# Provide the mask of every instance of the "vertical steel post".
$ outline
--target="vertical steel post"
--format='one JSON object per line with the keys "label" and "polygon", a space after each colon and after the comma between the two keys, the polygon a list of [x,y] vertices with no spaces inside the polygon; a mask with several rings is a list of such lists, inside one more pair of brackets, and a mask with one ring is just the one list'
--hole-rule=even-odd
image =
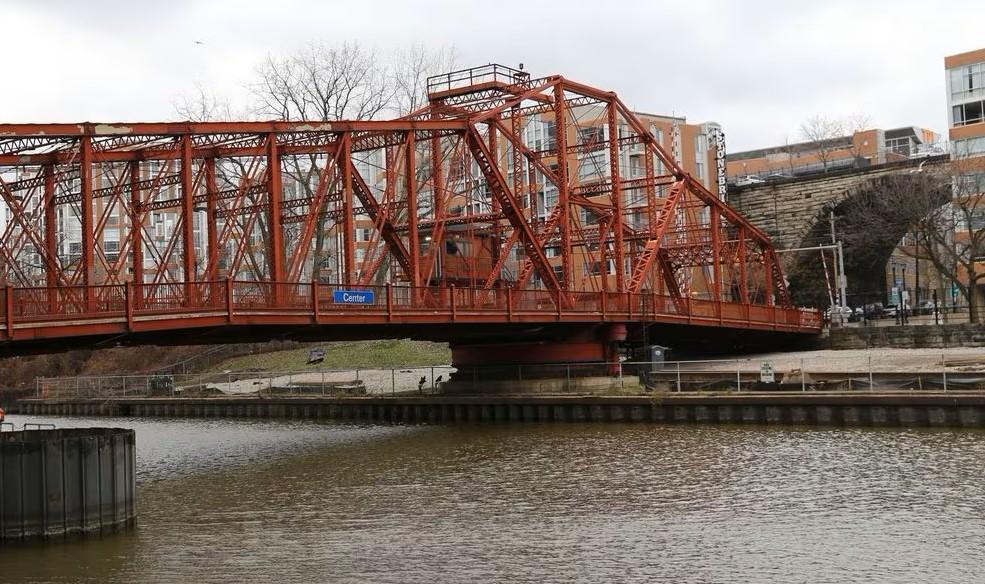
{"label": "vertical steel post", "polygon": [[95,283],[94,278],[93,254],[95,246],[93,227],[93,202],[92,149],[91,136],[85,134],[80,140],[79,176],[81,191],[81,201],[80,205],[81,217],[81,240],[82,246],[80,267],[82,285],[86,287],[86,301],[87,309],[91,310],[94,298],[89,286]]}
{"label": "vertical steel post", "polygon": [[342,223],[343,263],[342,282],[347,285],[352,283],[354,275],[354,228],[353,186],[351,148],[351,134],[347,132],[342,135],[341,142],[342,151],[339,162],[342,166],[343,183],[342,212]]}
{"label": "vertical steel post", "polygon": [[319,285],[317,278],[312,280],[310,287],[311,291],[311,301],[314,323],[317,324],[319,320],[320,313]]}
{"label": "vertical steel post", "polygon": [[391,282],[387,282],[385,290],[386,292],[386,310],[387,320],[391,321],[393,317],[393,301],[392,284]]}
{"label": "vertical steel post", "polygon": [[[205,158],[206,206],[206,219],[208,254],[206,265],[217,271],[221,254],[218,248],[218,231],[217,206],[216,161],[214,157]],[[214,274],[210,273],[211,280]]]}
{"label": "vertical steel post", "polygon": [[181,136],[181,163],[180,170],[181,192],[181,212],[183,232],[182,242],[184,291],[185,303],[192,304],[194,291],[193,283],[196,279],[196,265],[194,233],[194,187],[192,146],[191,135],[187,133]]}
{"label": "vertical steel post", "polygon": [[14,289],[12,284],[8,281],[5,287],[5,315],[7,340],[13,339],[14,329]]}
{"label": "vertical steel post", "polygon": [[45,236],[44,240],[45,248],[45,261],[46,291],[49,312],[54,314],[57,310],[58,264],[58,251],[56,215],[54,166],[49,164],[43,166],[44,194],[43,206],[44,210]]}
{"label": "vertical steel post", "polygon": [[135,160],[130,162],[128,170],[130,185],[130,197],[129,212],[130,234],[132,250],[132,279],[135,284],[135,296],[132,300],[135,308],[141,308],[143,296],[144,270],[142,215],[142,192],[139,187],[140,179],[140,162]]}
{"label": "vertical steel post", "polygon": [[739,288],[740,302],[747,306],[747,320],[749,317],[748,303],[749,304],[747,267],[746,238],[745,227],[741,225],[738,229],[738,241],[737,246],[738,250],[739,270]]}
{"label": "vertical steel post", "polygon": [[278,306],[282,298],[282,292],[279,284],[284,282],[284,257],[285,253],[281,220],[281,209],[283,196],[281,166],[276,132],[270,132],[267,140],[268,150],[268,163],[269,219],[269,252],[270,280],[272,282],[274,306]]}
{"label": "vertical steel post", "polygon": [[[622,292],[625,288],[625,265],[623,229],[623,205],[621,185],[620,160],[620,152],[618,134],[617,108],[614,99],[607,104],[608,119],[610,170],[611,200],[613,207],[613,216],[610,222],[614,240],[615,258],[616,292]],[[607,280],[608,272],[603,267],[602,274],[603,280]]]}
{"label": "vertical steel post", "polygon": [[[682,391],[681,380],[681,376],[680,361],[676,361],[676,375],[677,391],[678,393]],[[653,363],[651,361],[651,369]]]}
{"label": "vertical steel post", "polygon": [[711,206],[709,215],[710,217],[710,233],[712,260],[712,273],[713,281],[712,292],[720,320],[722,316],[722,308],[721,306],[722,296],[721,275],[722,277],[721,260],[721,247],[720,210],[715,206]]}
{"label": "vertical steel post", "polygon": [[416,287],[420,286],[420,261],[418,223],[417,181],[416,172],[416,139],[414,130],[406,132],[405,173],[408,232],[408,253],[411,264],[411,274],[409,274],[412,286]]}
{"label": "vertical steel post", "polygon": [[[572,277],[573,252],[570,231],[570,207],[569,200],[566,107],[563,86],[559,83],[554,86],[554,106],[557,158],[558,198],[557,204],[561,209],[558,222],[558,230],[560,235],[561,245],[563,281],[559,290],[567,291],[571,289]],[[559,305],[561,300],[559,293]]]}

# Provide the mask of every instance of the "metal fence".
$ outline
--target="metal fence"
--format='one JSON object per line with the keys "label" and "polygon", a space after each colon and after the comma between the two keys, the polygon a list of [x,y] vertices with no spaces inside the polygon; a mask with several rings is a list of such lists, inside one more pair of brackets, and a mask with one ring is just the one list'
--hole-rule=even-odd
{"label": "metal fence", "polygon": [[495,365],[457,369],[451,366],[332,369],[286,372],[252,371],[222,373],[168,374],[37,378],[36,398],[305,396],[411,395],[467,392],[522,393],[635,394],[649,392],[758,391],[985,390],[985,355],[943,353],[908,367],[900,367],[871,356],[848,365],[832,365],[830,359],[786,357],[681,361],[623,361],[616,363],[566,363],[518,365]]}

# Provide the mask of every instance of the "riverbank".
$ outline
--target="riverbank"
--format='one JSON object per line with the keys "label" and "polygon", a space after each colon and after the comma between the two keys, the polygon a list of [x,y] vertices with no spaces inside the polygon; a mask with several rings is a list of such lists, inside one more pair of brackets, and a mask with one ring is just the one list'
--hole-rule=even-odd
{"label": "riverbank", "polygon": [[411,396],[232,398],[153,398],[21,400],[11,413],[38,415],[93,415],[149,417],[264,418],[318,419],[384,423],[587,422],[623,422],[845,426],[950,427],[985,428],[985,392],[870,392],[841,393],[802,392],[694,393],[663,393],[635,396],[568,395],[514,396]]}

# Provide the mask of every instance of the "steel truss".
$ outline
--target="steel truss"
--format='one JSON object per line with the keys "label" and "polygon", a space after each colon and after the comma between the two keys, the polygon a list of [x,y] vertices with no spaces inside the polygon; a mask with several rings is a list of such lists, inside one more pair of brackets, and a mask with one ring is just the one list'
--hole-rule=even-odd
{"label": "steel truss", "polygon": [[201,283],[226,280],[364,286],[448,287],[547,291],[558,306],[574,306],[578,295],[590,292],[662,295],[682,311],[694,300],[793,309],[771,240],[684,170],[616,95],[557,76],[534,79],[522,72],[494,65],[431,78],[429,105],[403,118],[386,121],[24,124],[0,124],[0,195],[11,214],[0,235],[0,277],[10,288],[82,287],[92,303],[100,288],[127,284],[150,289],[136,296],[149,303],[158,289],[193,302]]}

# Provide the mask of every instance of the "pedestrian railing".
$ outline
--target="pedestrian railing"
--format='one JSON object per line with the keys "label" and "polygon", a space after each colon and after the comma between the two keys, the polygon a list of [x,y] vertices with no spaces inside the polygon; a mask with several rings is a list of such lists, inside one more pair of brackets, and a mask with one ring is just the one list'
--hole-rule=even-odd
{"label": "pedestrian railing", "polygon": [[320,396],[400,395],[459,393],[572,393],[587,394],[728,391],[808,391],[985,390],[985,356],[941,353],[939,359],[925,360],[922,366],[902,370],[869,357],[851,366],[834,366],[826,359],[769,357],[740,359],[672,361],[621,361],[610,363],[556,363],[472,366],[457,368],[450,365],[333,369],[298,371],[255,371],[37,378],[36,398],[75,398],[180,397],[215,398],[245,396],[315,397]]}

